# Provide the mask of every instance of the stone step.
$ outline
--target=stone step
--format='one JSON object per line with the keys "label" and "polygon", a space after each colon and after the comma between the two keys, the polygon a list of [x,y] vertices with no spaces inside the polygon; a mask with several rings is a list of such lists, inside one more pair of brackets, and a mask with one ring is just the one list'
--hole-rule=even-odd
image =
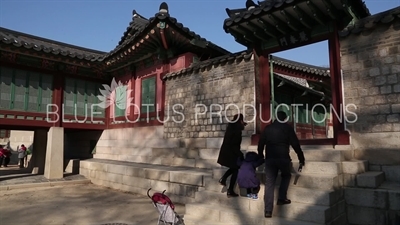
{"label": "stone step", "polygon": [[[333,205],[343,198],[343,190],[332,190],[328,191],[324,190],[313,189],[297,187],[290,187],[287,193],[287,197],[293,202],[308,204],[325,206],[329,206]],[[239,193],[241,197],[232,199],[227,197],[225,190],[221,193],[222,192],[217,192],[205,190],[197,192],[195,195],[195,199],[200,202],[206,201],[207,203],[220,205],[226,208],[239,208],[245,205],[249,204],[253,204],[254,200],[248,199],[246,196],[246,189],[241,188]],[[259,195],[260,202],[263,204],[264,192],[264,186],[262,186]],[[278,185],[275,190],[275,201],[278,195]]]}
{"label": "stone step", "polygon": [[[349,161],[353,159],[354,159],[354,151],[352,150],[340,150],[322,149],[318,149],[316,150],[303,150],[304,156],[305,156],[306,164],[307,166],[307,162],[311,161],[328,162],[336,162]],[[298,159],[297,155],[294,150],[290,150],[290,156],[292,159],[297,161]]]}
{"label": "stone step", "polygon": [[[209,205],[208,202],[200,203],[188,204],[185,206],[186,210],[186,215],[191,218],[198,219],[202,219],[206,218],[213,221],[220,222],[224,222],[227,224],[262,224],[265,222],[264,213],[264,207],[259,205],[262,204],[262,200],[250,202],[254,204],[243,205],[240,209],[234,209],[230,208],[228,209],[221,207],[214,207]],[[317,206],[299,203],[293,203],[286,205],[280,206],[274,205],[273,217],[277,217],[314,223],[324,224],[331,221],[345,212],[345,202],[343,200],[331,207],[323,206]]]}
{"label": "stone step", "polygon": [[[279,218],[267,218],[269,219],[260,220],[260,221],[259,225],[317,225],[317,223],[312,223],[301,221],[291,219]],[[186,225],[227,225],[227,222],[218,222],[207,220],[203,218],[197,218],[193,217],[190,215],[185,215],[184,221]],[[243,223],[239,222],[240,223],[235,223],[238,225],[243,225]],[[234,225],[236,224],[234,223],[229,223],[229,225]]]}
{"label": "stone step", "polygon": [[358,174],[356,179],[357,185],[358,187],[373,188],[378,188],[385,180],[385,176],[384,172],[382,172],[376,171],[378,172],[373,171],[369,171],[361,174]]}
{"label": "stone step", "polygon": [[87,170],[93,170],[100,173],[108,174],[121,175],[144,178],[148,179],[193,185],[204,186],[204,177],[211,176],[211,170],[194,168],[190,167],[176,167],[159,165],[118,161],[110,160],[90,159],[86,160],[80,161],[80,169]]}
{"label": "stone step", "polygon": [[[342,167],[342,163],[338,162],[318,162],[308,161],[310,162],[306,162],[306,164],[303,168],[301,174],[313,174],[332,175],[337,175],[341,174],[343,170]],[[225,167],[222,167],[218,168],[214,168],[213,171],[213,177],[219,179],[226,172],[227,168]],[[292,172],[296,172],[297,171],[299,166],[299,162],[297,161],[293,161],[292,164]],[[264,164],[263,164],[256,169],[258,173],[263,173],[264,171]]]}
{"label": "stone step", "polygon": [[125,191],[129,191],[135,193],[145,194],[148,188],[152,188],[155,191],[161,191],[166,190],[177,198],[177,202],[185,204],[194,200],[195,194],[199,189],[205,185],[205,178],[210,177],[211,179],[211,170],[188,167],[175,167],[158,165],[116,161],[110,160],[90,159],[80,161],[80,174],[91,180],[95,184]]}
{"label": "stone step", "polygon": [[[332,175],[316,174],[312,174],[292,173],[292,174],[289,186],[293,186],[309,188],[327,190],[335,189],[343,186],[343,175]],[[205,180],[206,185],[205,189],[218,192],[221,190],[221,186],[218,182],[218,178],[207,177]],[[265,178],[264,173],[258,173],[258,177],[262,184],[266,183],[265,182]],[[281,179],[280,175],[279,173],[275,184],[279,184]],[[229,182],[226,183],[229,184]]]}

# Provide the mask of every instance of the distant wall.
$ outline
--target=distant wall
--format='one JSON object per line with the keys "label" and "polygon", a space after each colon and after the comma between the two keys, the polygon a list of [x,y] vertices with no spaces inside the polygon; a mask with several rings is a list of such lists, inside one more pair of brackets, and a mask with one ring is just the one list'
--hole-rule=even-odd
{"label": "distant wall", "polygon": [[[242,58],[229,63],[210,66],[205,69],[173,77],[166,80],[166,97],[165,102],[166,106],[165,115],[170,115],[169,120],[164,123],[164,138],[178,138],[182,140],[190,140],[199,142],[209,143],[209,147],[219,148],[226,129],[227,120],[232,120],[233,114],[242,113],[246,115],[246,120],[251,120],[255,112],[251,107],[255,105],[254,76],[254,61],[250,59],[246,60]],[[243,132],[244,139],[242,147],[250,144],[250,137],[254,132],[254,123],[250,123]],[[178,106],[175,111],[179,111],[182,115],[173,112],[173,105]],[[250,105],[245,108],[245,104]]]}
{"label": "distant wall", "polygon": [[[373,28],[357,34],[352,34],[340,40],[342,58],[341,60],[343,72],[345,104],[354,103],[357,107],[356,113],[358,118],[355,123],[347,123],[347,128],[351,133],[351,142],[354,146],[356,150],[356,157],[369,160],[370,168],[374,170],[384,170],[384,165],[400,165],[400,129],[400,18],[396,17],[391,23],[386,24],[380,23]],[[347,114],[350,120],[356,119],[353,115]]]}

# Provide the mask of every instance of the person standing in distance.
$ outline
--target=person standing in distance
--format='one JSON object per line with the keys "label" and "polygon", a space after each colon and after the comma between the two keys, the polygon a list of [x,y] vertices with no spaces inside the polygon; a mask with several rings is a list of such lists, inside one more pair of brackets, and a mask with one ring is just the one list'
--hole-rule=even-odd
{"label": "person standing in distance", "polygon": [[227,126],[222,145],[221,146],[218,158],[217,163],[221,165],[229,168],[222,177],[219,181],[220,185],[226,186],[226,181],[229,176],[231,176],[230,183],[227,192],[227,197],[238,197],[238,194],[234,192],[234,188],[236,183],[239,167],[237,164],[238,157],[239,158],[243,159],[244,157],[241,151],[242,131],[247,124],[244,122],[244,118],[242,114],[236,114]]}
{"label": "person standing in distance", "polygon": [[274,189],[277,176],[279,170],[281,173],[281,182],[280,184],[277,205],[291,204],[291,201],[287,197],[287,192],[291,177],[291,159],[289,153],[291,145],[298,157],[300,163],[299,172],[305,164],[305,158],[298,139],[293,127],[286,123],[287,121],[287,116],[285,112],[279,111],[277,114],[277,119],[272,123],[266,127],[260,137],[258,145],[258,154],[263,158],[265,149],[265,174],[266,178],[265,185],[264,203],[265,205],[264,212],[265,212],[264,216],[268,218],[272,217],[274,197]]}

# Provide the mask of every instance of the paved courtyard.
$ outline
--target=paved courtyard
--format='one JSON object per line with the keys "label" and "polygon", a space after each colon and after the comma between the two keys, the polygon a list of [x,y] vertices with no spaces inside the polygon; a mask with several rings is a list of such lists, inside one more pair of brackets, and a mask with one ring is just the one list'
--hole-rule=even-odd
{"label": "paved courtyard", "polygon": [[[157,225],[158,213],[151,203],[151,200],[146,196],[122,192],[90,184],[81,184],[79,185],[71,185],[48,187],[33,187],[5,190],[0,190],[0,225],[101,225],[105,224],[109,225],[114,224],[123,225],[127,224],[132,225]],[[184,212],[184,205],[177,205],[175,211],[181,216]]]}

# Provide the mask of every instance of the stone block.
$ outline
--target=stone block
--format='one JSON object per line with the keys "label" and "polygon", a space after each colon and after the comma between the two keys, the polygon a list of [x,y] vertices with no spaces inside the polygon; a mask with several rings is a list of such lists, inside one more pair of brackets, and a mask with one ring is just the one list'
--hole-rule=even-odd
{"label": "stone block", "polygon": [[357,174],[365,172],[368,168],[368,161],[364,160],[360,161],[343,161],[342,164],[343,173],[348,174]]}
{"label": "stone block", "polygon": [[122,184],[134,187],[143,188],[149,188],[150,186],[150,180],[148,179],[143,178],[139,177],[136,177],[124,175],[122,177]]}
{"label": "stone block", "polygon": [[392,93],[392,86],[388,85],[384,86],[381,86],[380,89],[380,93],[383,94],[387,94]]}
{"label": "stone block", "polygon": [[373,208],[377,208],[384,209],[389,205],[388,198],[388,193],[386,190],[374,189],[351,188],[350,188],[346,188],[345,191],[345,199],[347,203],[348,204],[358,206]]}
{"label": "stone block", "polygon": [[364,173],[357,175],[357,186],[360,187],[372,188],[376,188],[384,182],[385,178],[385,176],[383,172],[367,172],[365,173]]}
{"label": "stone block", "polygon": [[348,221],[350,224],[359,225],[372,225],[383,224],[387,224],[386,212],[387,211],[378,209],[356,206],[348,205],[347,210]]}
{"label": "stone block", "polygon": [[148,179],[155,180],[165,181],[169,181],[170,177],[170,175],[169,171],[162,171],[155,169],[148,168],[144,169],[144,177]]}
{"label": "stone block", "polygon": [[399,93],[400,91],[400,84],[397,84],[393,86],[393,90],[395,93]]}
{"label": "stone block", "polygon": [[181,139],[181,143],[180,145],[181,147],[190,149],[193,148],[206,148],[206,138],[193,138],[191,139]]}
{"label": "stone block", "polygon": [[356,185],[356,175],[354,174],[343,174],[343,183],[345,187],[355,187]]}
{"label": "stone block", "polygon": [[199,149],[199,155],[201,159],[215,159],[215,161],[218,157],[219,153],[219,148],[209,149],[202,148],[204,149]]}
{"label": "stone block", "polygon": [[198,159],[197,158],[195,167],[198,168],[206,168],[208,169],[219,168],[223,167],[221,165],[216,162],[218,161],[214,159],[206,160],[202,159]]}
{"label": "stone block", "polygon": [[392,103],[391,108],[392,113],[400,113],[400,104],[393,104]]}
{"label": "stone block", "polygon": [[106,172],[107,170],[107,164],[103,163],[95,162],[90,162],[89,168],[88,169],[97,171]]}
{"label": "stone block", "polygon": [[136,177],[144,178],[145,176],[144,168],[136,167],[135,167],[130,166],[126,168],[125,173],[124,175]]}
{"label": "stone block", "polygon": [[219,149],[220,148],[222,144],[223,138],[207,138],[206,141],[206,148],[210,149],[217,148]]}
{"label": "stone block", "polygon": [[168,192],[176,195],[188,197],[193,198],[195,198],[195,194],[198,190],[198,188],[197,186],[185,185],[180,184],[170,183]]}
{"label": "stone block", "polygon": [[116,174],[124,175],[126,170],[129,167],[125,165],[111,164],[107,164],[106,168],[106,172]]}
{"label": "stone block", "polygon": [[169,181],[175,183],[187,184],[200,186],[204,186],[203,177],[203,175],[201,174],[196,174],[183,172],[171,171],[170,174]]}
{"label": "stone block", "polygon": [[387,82],[390,84],[394,84],[398,82],[397,75],[395,74],[391,75],[390,74],[387,78]]}
{"label": "stone block", "polygon": [[395,165],[391,166],[382,166],[382,170],[385,174],[385,177],[387,181],[389,181],[396,182],[400,184],[400,165]]}
{"label": "stone block", "polygon": [[194,148],[187,149],[189,148],[176,148],[174,149],[175,153],[175,157],[184,158],[192,159],[200,157],[199,156],[199,150],[196,148],[192,149]]}
{"label": "stone block", "polygon": [[369,69],[369,75],[372,76],[376,76],[380,75],[380,69],[377,67]]}
{"label": "stone block", "polygon": [[388,194],[389,208],[391,210],[395,210],[399,212],[400,210],[400,190],[388,190]]}
{"label": "stone block", "polygon": [[89,170],[85,168],[80,168],[79,173],[81,175],[87,178],[89,178],[90,174],[90,170]]}
{"label": "stone block", "polygon": [[391,115],[387,115],[386,120],[387,122],[392,123],[396,123],[400,121],[400,115],[398,114],[393,114]]}

